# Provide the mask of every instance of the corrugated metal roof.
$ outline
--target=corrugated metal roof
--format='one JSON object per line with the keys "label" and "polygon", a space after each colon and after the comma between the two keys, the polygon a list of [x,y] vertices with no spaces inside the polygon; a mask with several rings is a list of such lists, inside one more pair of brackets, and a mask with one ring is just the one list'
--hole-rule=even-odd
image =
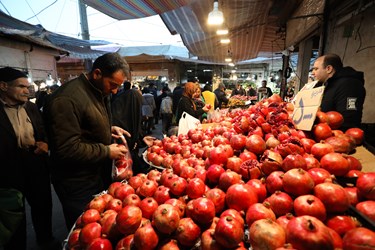
{"label": "corrugated metal roof", "polygon": [[7,15],[3,12],[0,11],[0,34],[19,40],[24,41],[30,42],[42,46],[58,50],[63,54],[68,54],[75,57],[83,59],[94,59],[106,52],[95,50],[91,50],[89,46],[101,45],[105,45],[110,44],[110,42],[98,40],[83,40],[71,37],[65,36],[45,30],[41,25],[33,25],[19,20]]}

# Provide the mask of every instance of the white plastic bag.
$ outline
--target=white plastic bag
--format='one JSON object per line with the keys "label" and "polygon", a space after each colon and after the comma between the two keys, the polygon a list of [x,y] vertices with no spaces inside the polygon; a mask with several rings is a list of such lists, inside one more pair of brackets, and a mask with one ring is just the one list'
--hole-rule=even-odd
{"label": "white plastic bag", "polygon": [[194,129],[198,127],[200,124],[200,123],[199,119],[196,118],[185,112],[183,112],[181,117],[179,121],[178,128],[178,135],[183,134],[187,134],[190,129]]}

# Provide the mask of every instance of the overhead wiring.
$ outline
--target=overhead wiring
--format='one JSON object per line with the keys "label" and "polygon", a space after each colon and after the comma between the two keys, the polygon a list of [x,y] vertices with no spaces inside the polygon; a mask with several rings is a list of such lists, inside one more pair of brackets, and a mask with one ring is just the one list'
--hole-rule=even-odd
{"label": "overhead wiring", "polygon": [[52,3],[47,6],[37,13],[35,14],[28,2],[29,1],[25,0],[26,2],[29,6],[32,11],[33,11],[34,14],[35,15],[25,20],[26,21],[27,21],[32,18],[36,17],[38,20],[40,22],[37,16],[45,10],[49,8],[57,2],[59,0],[56,0]]}

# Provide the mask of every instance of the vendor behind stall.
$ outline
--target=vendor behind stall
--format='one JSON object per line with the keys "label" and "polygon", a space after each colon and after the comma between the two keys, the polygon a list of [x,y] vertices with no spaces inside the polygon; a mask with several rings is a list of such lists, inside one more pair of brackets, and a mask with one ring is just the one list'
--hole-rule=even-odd
{"label": "vendor behind stall", "polygon": [[360,127],[362,118],[363,104],[365,99],[366,93],[364,86],[364,76],[363,72],[356,71],[351,67],[343,67],[343,64],[339,56],[335,54],[328,54],[317,58],[312,69],[312,74],[319,83],[325,85],[325,88],[321,105],[321,111],[325,112],[332,111],[336,111],[342,114],[344,118],[344,123],[340,129],[344,131],[349,128],[354,127]]}

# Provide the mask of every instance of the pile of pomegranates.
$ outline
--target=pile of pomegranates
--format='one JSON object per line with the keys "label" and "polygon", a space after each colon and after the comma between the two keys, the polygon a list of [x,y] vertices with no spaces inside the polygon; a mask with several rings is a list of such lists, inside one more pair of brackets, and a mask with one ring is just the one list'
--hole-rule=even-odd
{"label": "pile of pomegranates", "polygon": [[[205,129],[199,128],[189,131],[187,135],[171,136],[154,142],[147,150],[147,160],[153,165],[164,169],[133,176],[124,181],[113,182],[108,189],[94,198],[79,218],[68,237],[66,249],[161,249],[200,249],[204,250],[221,249],[302,249],[375,249],[375,234],[373,226],[375,222],[375,172],[362,172],[361,162],[350,154],[363,142],[364,134],[358,127],[344,132],[338,129],[344,120],[340,114],[333,111],[325,113],[318,111],[313,129],[308,132],[296,129],[291,119],[293,108],[289,103],[283,102],[277,94],[246,109],[235,109],[222,118],[219,126]],[[361,220],[349,213],[354,207],[370,224],[362,224]],[[351,178],[355,185],[341,185],[336,181],[340,178]]]}

